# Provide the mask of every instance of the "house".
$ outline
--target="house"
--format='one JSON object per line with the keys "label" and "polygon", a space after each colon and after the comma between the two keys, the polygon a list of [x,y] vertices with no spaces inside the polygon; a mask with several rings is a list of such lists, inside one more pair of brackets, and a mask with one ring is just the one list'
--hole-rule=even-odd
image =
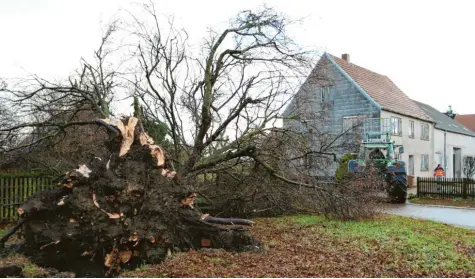
{"label": "house", "polygon": [[[348,152],[355,152],[357,147],[344,144],[350,142],[356,143],[357,135],[361,133],[361,128],[353,129],[349,136],[344,132],[366,118],[389,118],[393,125],[392,139],[396,144],[404,146],[404,153],[398,155],[400,159],[408,162],[408,175],[426,177],[432,175],[433,146],[432,142],[434,122],[431,117],[403,92],[387,77],[351,63],[349,54],[343,54],[341,59],[325,52],[304,83],[293,97],[283,114],[283,129],[292,129],[308,134],[312,148],[319,149],[323,144],[314,138],[319,138],[325,133],[338,138],[336,146],[344,148],[333,149],[339,157]],[[314,175],[322,175],[322,171],[327,175],[333,175],[338,163],[334,163],[324,171],[316,169]],[[312,127],[307,123],[313,123]],[[317,133],[316,137],[312,133]]]}
{"label": "house", "polygon": [[455,116],[455,120],[471,130],[475,132],[475,114],[467,114],[465,115],[457,115]]}
{"label": "house", "polygon": [[440,164],[445,170],[447,178],[460,178],[464,177],[463,168],[463,158],[466,156],[475,156],[475,132],[469,129],[460,123],[445,114],[426,104],[415,101],[424,111],[428,115],[435,121],[433,133],[433,140],[432,142],[434,147],[433,160],[433,165]]}

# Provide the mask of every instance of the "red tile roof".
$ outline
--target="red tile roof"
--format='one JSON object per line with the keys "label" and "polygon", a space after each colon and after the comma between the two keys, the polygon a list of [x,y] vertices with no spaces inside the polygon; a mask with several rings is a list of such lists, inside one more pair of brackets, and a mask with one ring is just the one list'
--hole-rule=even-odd
{"label": "red tile roof", "polygon": [[413,101],[403,92],[387,77],[364,68],[332,55],[328,55],[367,93],[383,110],[384,110],[432,122],[434,121]]}
{"label": "red tile roof", "polygon": [[465,115],[456,115],[454,119],[469,129],[475,132],[475,114],[469,114]]}

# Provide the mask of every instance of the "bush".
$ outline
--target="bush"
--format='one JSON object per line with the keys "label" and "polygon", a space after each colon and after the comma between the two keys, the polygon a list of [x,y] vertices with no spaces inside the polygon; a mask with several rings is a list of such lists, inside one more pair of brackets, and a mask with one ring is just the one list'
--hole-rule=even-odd
{"label": "bush", "polygon": [[347,153],[341,157],[339,161],[339,166],[336,171],[335,176],[335,180],[338,182],[348,178],[348,165],[349,161],[353,158],[352,154],[348,153]]}

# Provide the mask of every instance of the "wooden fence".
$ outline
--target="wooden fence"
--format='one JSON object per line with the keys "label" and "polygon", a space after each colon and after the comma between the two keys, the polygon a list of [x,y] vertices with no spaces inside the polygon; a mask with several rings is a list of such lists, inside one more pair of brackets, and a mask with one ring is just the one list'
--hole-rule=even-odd
{"label": "wooden fence", "polygon": [[420,197],[428,196],[446,199],[451,198],[465,198],[463,199],[471,198],[475,198],[475,181],[471,179],[461,178],[447,178],[443,177],[438,181],[433,177],[428,178],[424,177],[417,177],[417,196]]}
{"label": "wooden fence", "polygon": [[54,187],[53,178],[50,176],[14,176],[10,175],[8,176],[0,176],[0,223],[12,222],[18,219],[17,209],[21,203],[27,200],[31,195]]}

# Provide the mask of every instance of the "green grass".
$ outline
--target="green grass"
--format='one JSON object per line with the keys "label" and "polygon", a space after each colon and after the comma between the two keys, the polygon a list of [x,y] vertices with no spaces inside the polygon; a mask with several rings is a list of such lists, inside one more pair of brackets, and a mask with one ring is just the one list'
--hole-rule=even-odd
{"label": "green grass", "polygon": [[320,216],[293,216],[292,221],[296,224],[302,226],[316,226],[324,234],[335,237],[342,241],[350,241],[366,251],[372,251],[380,249],[387,249],[411,262],[413,268],[423,270],[458,270],[463,269],[475,271],[473,255],[465,255],[456,247],[475,247],[475,231],[450,226],[430,221],[415,220],[410,218],[395,216],[385,216],[376,220],[355,222],[330,221]]}

